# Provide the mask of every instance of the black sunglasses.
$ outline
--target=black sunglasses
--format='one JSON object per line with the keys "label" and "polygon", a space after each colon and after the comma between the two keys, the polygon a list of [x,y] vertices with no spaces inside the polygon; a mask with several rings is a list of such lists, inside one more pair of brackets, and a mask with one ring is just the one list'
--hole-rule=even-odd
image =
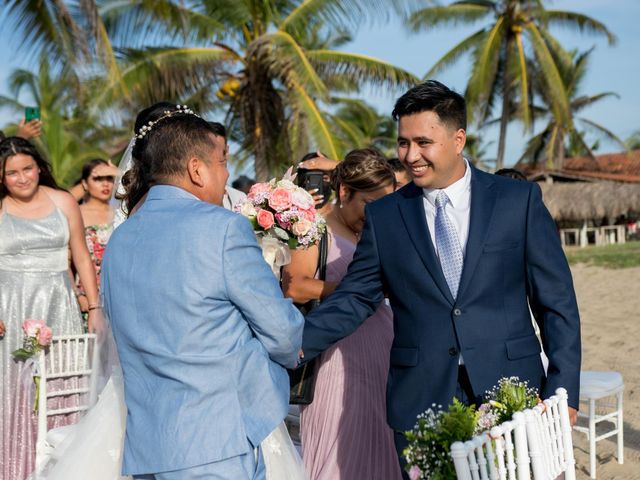
{"label": "black sunglasses", "polygon": [[104,176],[92,176],[91,179],[92,180],[96,182],[98,182],[107,181],[111,183],[115,182],[115,176],[111,175],[106,175]]}

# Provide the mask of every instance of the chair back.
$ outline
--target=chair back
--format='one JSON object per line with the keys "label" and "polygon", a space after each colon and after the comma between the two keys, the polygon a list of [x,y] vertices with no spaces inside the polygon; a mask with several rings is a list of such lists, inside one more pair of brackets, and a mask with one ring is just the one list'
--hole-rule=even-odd
{"label": "chair back", "polygon": [[[90,406],[90,400],[89,395],[92,370],[97,356],[96,339],[96,334],[54,336],[49,347],[40,353],[38,358],[37,373],[40,377],[39,384],[37,441],[36,446],[36,471],[38,471],[39,459],[47,449],[46,440],[48,425],[48,417],[86,411]],[[77,395],[78,401],[62,408],[48,409],[48,400],[54,398],[66,398]],[[51,388],[50,383],[55,380],[67,380],[77,378],[72,387]]]}
{"label": "chair back", "polygon": [[488,432],[483,432],[467,442],[454,442],[450,448],[458,480],[526,480],[530,479],[529,460],[527,449],[525,419],[523,413],[519,412],[514,415],[513,419],[493,428]]}
{"label": "chair back", "polygon": [[567,391],[563,388],[559,388],[553,396],[531,409],[525,411],[527,438],[534,480],[553,480],[563,473],[565,480],[575,480],[575,459],[573,454],[572,433],[569,417],[567,399]]}

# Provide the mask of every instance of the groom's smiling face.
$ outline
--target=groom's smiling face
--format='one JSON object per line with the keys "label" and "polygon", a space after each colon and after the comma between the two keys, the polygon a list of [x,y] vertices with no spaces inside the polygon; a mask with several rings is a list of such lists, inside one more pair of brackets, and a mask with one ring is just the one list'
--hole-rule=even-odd
{"label": "groom's smiling face", "polygon": [[398,119],[398,157],[407,167],[415,184],[420,188],[440,189],[445,188],[464,176],[465,166],[462,154],[466,138],[465,129],[459,129],[442,122],[438,114],[432,111],[426,111],[418,113],[402,116]]}

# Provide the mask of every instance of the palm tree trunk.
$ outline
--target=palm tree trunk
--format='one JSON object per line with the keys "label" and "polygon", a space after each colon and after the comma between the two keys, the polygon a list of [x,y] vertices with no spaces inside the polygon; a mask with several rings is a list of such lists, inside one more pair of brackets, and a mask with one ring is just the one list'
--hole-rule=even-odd
{"label": "palm tree trunk", "polygon": [[509,62],[514,45],[514,37],[509,32],[507,41],[503,75],[503,94],[502,109],[498,145],[498,149],[496,161],[496,171],[504,167],[504,159],[506,140],[507,128],[510,118],[509,109],[511,90],[509,68]]}

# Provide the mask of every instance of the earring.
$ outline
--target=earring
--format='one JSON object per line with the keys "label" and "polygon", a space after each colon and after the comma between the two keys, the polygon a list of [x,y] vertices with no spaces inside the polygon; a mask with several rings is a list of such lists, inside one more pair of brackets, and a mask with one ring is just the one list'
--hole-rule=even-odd
{"label": "earring", "polygon": [[343,208],[343,204],[341,203],[340,202],[339,208],[342,209]]}

